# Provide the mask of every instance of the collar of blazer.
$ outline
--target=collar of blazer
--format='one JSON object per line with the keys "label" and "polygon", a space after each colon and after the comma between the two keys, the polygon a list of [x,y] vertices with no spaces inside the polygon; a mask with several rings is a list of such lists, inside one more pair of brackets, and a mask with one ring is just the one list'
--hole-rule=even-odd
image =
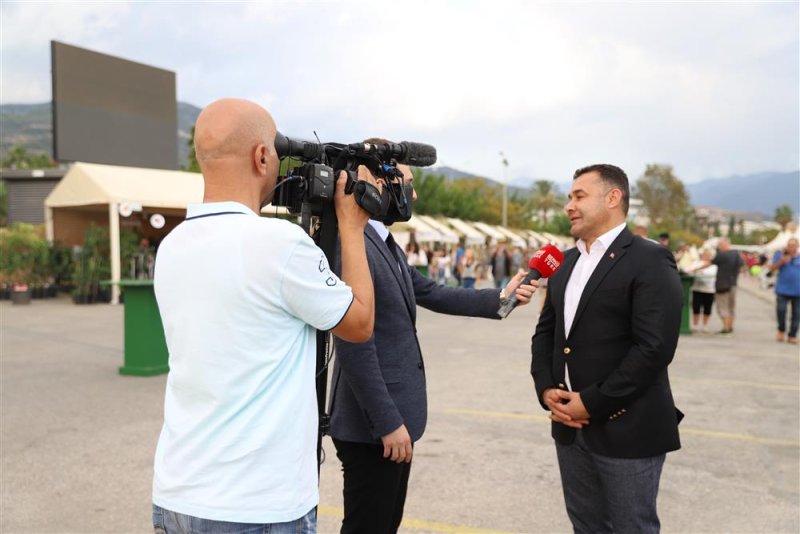
{"label": "collar of blazer", "polygon": [[[627,251],[633,240],[633,234],[625,227],[613,242],[612,242],[590,277],[581,295],[572,325],[571,333],[575,331],[575,326],[580,319],[582,314],[586,307],[591,296],[600,285],[602,281],[614,266],[618,264]],[[568,280],[580,255],[576,247],[565,263],[568,263],[564,267],[568,269],[562,283],[558,288],[561,293],[562,302]]]}
{"label": "collar of blazer", "polygon": [[[398,269],[398,260],[394,257],[389,249],[388,244],[383,240],[372,226],[367,225],[365,229],[365,237],[373,245],[385,262],[385,268],[380,268],[379,272],[373,273],[373,276],[383,276],[384,269],[389,269],[393,274],[401,290],[405,303],[413,322],[415,321],[414,302],[411,297],[413,291],[410,278],[405,269]],[[399,249],[398,252],[400,261],[405,261],[405,257]],[[380,261],[377,257],[375,261]]]}

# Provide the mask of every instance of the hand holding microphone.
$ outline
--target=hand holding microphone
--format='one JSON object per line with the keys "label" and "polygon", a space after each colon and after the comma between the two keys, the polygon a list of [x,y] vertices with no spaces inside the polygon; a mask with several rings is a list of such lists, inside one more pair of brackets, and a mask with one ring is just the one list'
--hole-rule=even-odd
{"label": "hand holding microphone", "polygon": [[[552,245],[546,245],[538,250],[533,256],[529,263],[529,267],[530,271],[520,285],[528,285],[531,281],[549,277],[555,273],[561,266],[563,259],[563,255],[559,249]],[[506,317],[520,304],[515,293],[498,309],[498,315],[502,318]]]}

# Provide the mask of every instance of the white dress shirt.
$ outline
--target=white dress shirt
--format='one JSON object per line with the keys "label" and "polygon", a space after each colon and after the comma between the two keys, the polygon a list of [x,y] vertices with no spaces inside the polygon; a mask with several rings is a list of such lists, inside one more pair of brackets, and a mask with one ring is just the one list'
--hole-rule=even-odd
{"label": "white dress shirt", "polygon": [[[579,239],[576,244],[581,256],[578,259],[567,283],[565,292],[564,317],[565,337],[569,336],[581,296],[589,279],[607,250],[612,243],[627,225],[623,223],[598,237],[593,243],[590,251],[587,251],[585,240]],[[571,390],[568,365],[565,370],[566,385]]]}

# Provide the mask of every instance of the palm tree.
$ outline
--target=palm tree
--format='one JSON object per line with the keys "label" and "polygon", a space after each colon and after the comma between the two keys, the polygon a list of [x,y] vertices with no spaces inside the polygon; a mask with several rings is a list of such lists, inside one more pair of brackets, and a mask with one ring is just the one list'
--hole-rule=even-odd
{"label": "palm tree", "polygon": [[775,215],[775,220],[781,227],[782,231],[786,231],[786,227],[793,219],[793,214],[792,209],[789,205],[785,204],[776,208]]}
{"label": "palm tree", "polygon": [[563,205],[563,199],[560,194],[558,188],[554,182],[546,180],[537,180],[532,187],[532,197],[531,202],[536,214],[540,215],[542,223],[546,226],[548,213],[553,209]]}

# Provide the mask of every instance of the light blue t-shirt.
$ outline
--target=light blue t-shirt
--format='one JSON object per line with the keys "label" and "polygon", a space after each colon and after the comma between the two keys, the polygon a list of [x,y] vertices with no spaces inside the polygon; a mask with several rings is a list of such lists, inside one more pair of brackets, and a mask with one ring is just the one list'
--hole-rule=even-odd
{"label": "light blue t-shirt", "polygon": [[[789,262],[781,266],[777,274],[775,289],[776,294],[791,297],[796,297],[800,296],[800,255],[794,255]],[[773,256],[773,265],[782,259],[783,252],[779,251]]]}
{"label": "light blue t-shirt", "polygon": [[339,324],[353,300],[352,291],[330,270],[324,254],[298,226],[283,220],[263,218],[237,202],[190,205],[185,220],[164,239],[157,253],[154,286],[168,345],[170,372],[167,380],[163,425],[154,461],[153,503],[176,512],[214,520],[251,523],[289,522],[302,516],[318,504],[316,449],[318,416],[315,391],[316,329],[328,330]]}

